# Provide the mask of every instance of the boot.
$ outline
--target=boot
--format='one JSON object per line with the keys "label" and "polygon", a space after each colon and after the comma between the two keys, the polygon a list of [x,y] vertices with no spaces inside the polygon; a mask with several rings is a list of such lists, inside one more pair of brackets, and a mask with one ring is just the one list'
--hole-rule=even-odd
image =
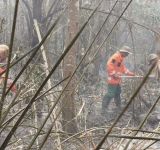
{"label": "boot", "polygon": [[104,115],[105,114],[107,109],[108,109],[109,104],[111,100],[111,98],[109,98],[105,96],[104,95],[102,102],[101,114]]}
{"label": "boot", "polygon": [[119,111],[123,110],[122,109],[121,106],[121,102],[120,95],[116,95],[114,98],[115,103],[118,110]]}

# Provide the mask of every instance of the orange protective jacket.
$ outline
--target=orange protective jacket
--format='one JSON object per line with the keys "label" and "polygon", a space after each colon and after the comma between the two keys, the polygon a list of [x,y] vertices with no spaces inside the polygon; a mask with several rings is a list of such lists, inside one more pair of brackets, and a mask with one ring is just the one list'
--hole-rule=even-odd
{"label": "orange protective jacket", "polygon": [[121,58],[121,55],[119,51],[118,51],[113,55],[111,56],[107,63],[107,69],[106,67],[107,73],[107,82],[110,84],[119,84],[121,80],[121,78],[116,78],[113,76],[121,76],[122,74],[131,75],[129,76],[133,75],[133,73],[126,69],[124,65],[123,58],[122,56]]}
{"label": "orange protective jacket", "polygon": [[[11,90],[12,93],[16,93],[17,91],[16,86],[14,85]],[[5,75],[6,74],[3,74],[0,79],[0,84],[2,81],[3,79],[4,81]],[[7,85],[8,88],[11,86],[12,82],[8,82]],[[0,69],[0,73],[4,71],[1,67]]]}

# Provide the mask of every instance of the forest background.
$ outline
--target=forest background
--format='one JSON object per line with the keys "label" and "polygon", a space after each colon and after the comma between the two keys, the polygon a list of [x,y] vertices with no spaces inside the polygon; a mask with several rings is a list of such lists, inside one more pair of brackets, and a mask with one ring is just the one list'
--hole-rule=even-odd
{"label": "forest background", "polygon": [[[87,149],[98,149],[102,148],[119,149],[140,149],[159,147],[157,134],[159,129],[160,112],[158,108],[159,90],[156,80],[152,78],[147,79],[148,73],[153,67],[149,70],[148,61],[149,54],[159,52],[160,41],[159,36],[160,25],[159,24],[160,2],[156,0],[128,0],[124,1],[118,0],[74,0],[70,1],[50,0],[2,0],[0,3],[0,43],[8,45],[10,49],[10,54],[8,58],[7,65],[1,64],[6,70],[7,78],[13,81],[18,90],[17,93],[10,93],[10,89],[6,89],[2,86],[5,92],[1,95],[0,116],[0,141],[1,145],[0,149]],[[131,47],[132,54],[125,59],[125,67],[138,75],[147,76],[143,78],[124,78],[122,81],[122,103],[125,109],[121,112],[101,117],[100,112],[102,99],[107,90],[106,75],[106,63],[110,56],[125,45]],[[114,110],[114,102],[109,106]],[[143,140],[149,140],[148,144]],[[138,139],[135,144],[135,139]]]}

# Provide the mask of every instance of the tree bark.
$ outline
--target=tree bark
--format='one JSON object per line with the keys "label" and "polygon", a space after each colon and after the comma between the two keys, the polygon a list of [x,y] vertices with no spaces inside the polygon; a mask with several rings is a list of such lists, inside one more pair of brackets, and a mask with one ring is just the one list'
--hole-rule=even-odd
{"label": "tree bark", "polygon": [[[70,133],[73,133],[77,131],[77,128],[75,120],[71,120],[75,117],[75,108],[74,101],[74,97],[73,93],[70,97],[71,92],[74,90],[75,86],[75,78],[74,76],[66,89],[67,91],[65,92],[62,105],[67,101],[68,101],[62,112],[63,121],[62,123],[64,127],[64,130]],[[78,6],[78,0],[74,0],[70,1],[68,0],[69,5],[68,18],[69,22],[68,23],[66,39],[66,46],[68,45],[76,34],[78,30],[78,11],[79,13]],[[63,74],[64,78],[71,74],[75,68],[76,66],[76,57],[77,45],[77,41],[72,47],[69,52],[64,59],[63,70]]]}

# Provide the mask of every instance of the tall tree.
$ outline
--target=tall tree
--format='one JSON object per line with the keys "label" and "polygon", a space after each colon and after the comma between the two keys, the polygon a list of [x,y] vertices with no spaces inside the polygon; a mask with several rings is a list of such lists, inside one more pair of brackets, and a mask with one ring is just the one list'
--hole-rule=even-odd
{"label": "tall tree", "polygon": [[[68,132],[76,132],[77,128],[76,123],[74,120],[72,120],[75,116],[74,100],[74,96],[73,94],[70,96],[75,87],[75,78],[74,76],[66,89],[68,91],[65,93],[65,97],[63,99],[63,104],[67,101],[68,101],[62,113],[64,130]],[[77,0],[71,0],[73,1],[68,0],[69,7],[68,14],[68,23],[66,39],[66,46],[69,44],[77,32],[78,31],[79,5],[79,1]],[[63,73],[64,77],[64,78],[68,76],[72,73],[76,66],[76,57],[77,45],[77,41],[70,50],[69,52],[64,59]]]}

